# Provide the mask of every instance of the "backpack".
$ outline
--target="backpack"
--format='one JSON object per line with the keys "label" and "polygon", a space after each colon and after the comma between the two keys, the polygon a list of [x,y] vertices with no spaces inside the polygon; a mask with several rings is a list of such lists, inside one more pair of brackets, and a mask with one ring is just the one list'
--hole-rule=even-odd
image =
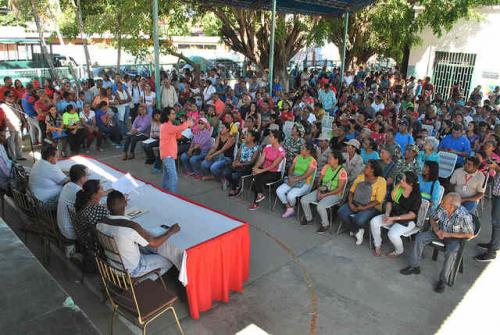
{"label": "backpack", "polygon": [[357,205],[362,205],[362,206],[366,205],[371,201],[372,191],[372,184],[366,181],[363,181],[358,184],[354,193],[353,199],[353,203]]}
{"label": "backpack", "polygon": [[25,194],[28,190],[29,173],[25,169],[23,166],[13,161],[11,168],[7,193],[8,195],[12,195],[12,190],[15,190],[21,193]]}

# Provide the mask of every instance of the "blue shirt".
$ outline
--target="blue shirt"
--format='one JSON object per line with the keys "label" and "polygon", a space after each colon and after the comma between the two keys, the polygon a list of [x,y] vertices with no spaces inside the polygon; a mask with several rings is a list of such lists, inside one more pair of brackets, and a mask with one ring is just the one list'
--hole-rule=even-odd
{"label": "blue shirt", "polygon": [[37,114],[34,107],[34,101],[32,102],[28,101],[30,100],[34,100],[34,98],[32,95],[26,94],[22,97],[21,102],[22,106],[25,114],[29,116],[31,118],[36,118]]}
{"label": "blue shirt", "polygon": [[420,166],[423,169],[425,161],[433,161],[438,163],[439,165],[439,155],[437,152],[433,152],[429,155],[427,156],[425,155],[425,151],[420,151],[417,156],[416,158],[417,162]]}
{"label": "blue shirt", "polygon": [[[420,174],[418,177],[419,184],[419,188],[421,193],[422,199],[428,200],[432,202],[432,208],[436,208],[438,207],[441,194],[440,193],[440,184],[439,180],[433,181],[424,181],[422,176]],[[432,186],[433,184],[434,182],[434,186]],[[431,195],[431,191],[432,189],[432,193]]]}
{"label": "blue shirt", "polygon": [[[454,138],[452,134],[449,134],[442,139],[439,148],[440,150],[447,151],[447,149],[452,149],[460,152],[464,152],[469,157],[471,153],[471,147],[470,142],[467,137],[463,135],[458,138]],[[465,158],[462,156],[458,155],[457,162],[463,166]]]}
{"label": "blue shirt", "polygon": [[375,151],[374,151],[369,154],[368,155],[363,147],[361,150],[361,157],[363,158],[363,162],[366,164],[370,159],[374,159],[376,160],[380,159],[379,153]]}
{"label": "blue shirt", "polygon": [[73,106],[77,111],[77,106],[75,102],[71,101],[62,100],[57,104],[56,109],[58,112],[58,113],[62,114],[66,111],[66,107],[69,105],[73,105]]}
{"label": "blue shirt", "polygon": [[[111,87],[112,87],[112,92],[115,93],[116,93],[117,89],[117,84],[115,83],[113,83]],[[122,83],[123,90],[127,90],[128,86],[124,83]]]}
{"label": "blue shirt", "polygon": [[104,123],[101,119],[102,116],[106,114],[106,112],[101,109],[100,109],[95,112],[96,116],[96,124],[99,128],[106,127]]}
{"label": "blue shirt", "polygon": [[414,144],[414,140],[412,136],[408,133],[404,134],[402,134],[399,132],[397,132],[394,139],[395,139],[395,142],[398,143],[401,148],[401,151],[404,156],[405,152],[406,146],[410,144]]}

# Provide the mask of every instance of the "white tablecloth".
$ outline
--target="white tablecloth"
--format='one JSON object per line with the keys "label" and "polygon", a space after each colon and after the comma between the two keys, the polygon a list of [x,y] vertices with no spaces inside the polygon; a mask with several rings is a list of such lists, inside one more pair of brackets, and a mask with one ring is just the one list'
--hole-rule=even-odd
{"label": "white tablecloth", "polygon": [[[142,209],[148,211],[133,220],[138,223],[154,235],[160,235],[165,230],[159,226],[165,224],[170,226],[177,222],[180,226],[181,230],[168,239],[163,245],[158,248],[158,253],[171,261],[179,270],[179,280],[185,287],[188,282],[186,267],[187,261],[187,249],[225,233],[243,224],[243,223],[216,212],[162,191],[144,182],[137,180],[140,186],[133,192],[129,196],[128,206]],[[95,159],[82,156],[75,156],[69,159],[61,160],[57,164],[60,168],[67,171],[74,164],[82,164],[88,167],[91,173],[90,179],[100,179],[104,181],[113,182],[125,174]]]}

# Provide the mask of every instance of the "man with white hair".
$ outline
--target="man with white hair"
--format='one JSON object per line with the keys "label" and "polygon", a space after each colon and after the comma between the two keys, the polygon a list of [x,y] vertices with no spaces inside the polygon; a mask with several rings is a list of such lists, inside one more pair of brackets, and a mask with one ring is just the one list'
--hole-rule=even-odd
{"label": "man with white hair", "polygon": [[472,217],[466,209],[461,204],[461,196],[455,192],[451,192],[446,195],[440,205],[431,217],[430,222],[432,229],[428,231],[419,233],[415,240],[414,246],[409,256],[409,265],[399,272],[404,275],[420,274],[420,264],[423,252],[425,246],[433,241],[440,240],[444,243],[446,247],[444,264],[440,273],[439,279],[434,289],[438,293],[444,292],[446,284],[453,268],[460,246],[460,240],[474,237],[474,226]]}

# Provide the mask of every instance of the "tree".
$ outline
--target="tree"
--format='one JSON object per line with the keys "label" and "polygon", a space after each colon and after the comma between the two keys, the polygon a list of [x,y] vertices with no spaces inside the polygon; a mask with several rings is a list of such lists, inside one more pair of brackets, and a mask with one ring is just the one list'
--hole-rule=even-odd
{"label": "tree", "polygon": [[89,78],[93,78],[93,74],[91,70],[91,61],[90,54],[88,48],[88,41],[86,36],[84,32],[84,27],[82,15],[81,4],[80,0],[76,0],[76,4],[73,5],[76,7],[76,13],[78,29],[80,34],[80,38],[81,38],[83,42],[83,46],[86,60],[86,64],[87,74]]}
{"label": "tree", "polygon": [[[201,20],[209,32],[217,32],[224,42],[233,50],[242,54],[252,63],[263,69],[268,67],[269,62],[271,31],[271,15],[269,11],[222,7],[202,7],[197,10],[215,16],[216,20]],[[274,66],[274,72],[287,87],[288,74],[286,70],[291,59],[303,48],[312,41],[312,37],[320,18],[316,16],[308,16],[278,13],[276,19]]]}
{"label": "tree", "polygon": [[30,0],[31,8],[34,20],[36,25],[40,40],[42,53],[49,67],[50,74],[53,79],[57,79],[57,76],[52,59],[48,52],[44,35],[44,29],[37,6],[38,6],[36,0]]}
{"label": "tree", "polygon": [[[349,25],[349,32],[346,56],[346,64],[361,63],[367,62],[368,58],[375,54],[393,58],[400,64],[408,59],[409,51],[412,45],[420,42],[419,34],[424,27],[430,27],[434,33],[439,36],[445,31],[450,30],[457,21],[462,18],[468,19],[475,16],[474,8],[481,5],[491,5],[498,2],[498,0],[379,0],[373,5],[367,7],[362,10],[351,15]],[[325,34],[325,38],[340,47],[343,42],[343,18],[324,19],[316,33],[320,35]]]}

